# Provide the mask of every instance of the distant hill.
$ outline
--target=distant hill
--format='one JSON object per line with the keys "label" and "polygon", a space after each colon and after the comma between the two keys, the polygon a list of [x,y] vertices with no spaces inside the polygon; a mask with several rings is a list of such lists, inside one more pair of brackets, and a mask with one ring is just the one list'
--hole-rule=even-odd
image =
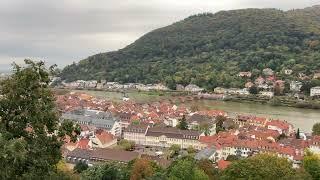
{"label": "distant hill", "polygon": [[261,70],[268,67],[278,72],[285,68],[290,68],[296,73],[300,72],[311,74],[320,69],[320,5],[308,8],[286,11],[274,9],[247,9],[227,11],[223,11],[213,14],[208,13],[191,16],[177,23],[153,31],[145,35],[130,45],[118,51],[98,54],[89,57],[76,64],[72,64],[63,69],[61,77],[68,81],[80,79],[88,80],[97,79],[105,79],[109,81],[150,83],[161,82],[166,83],[169,87],[173,87],[177,84],[185,84],[193,83],[206,88],[211,89],[217,86],[232,87],[242,87],[245,80],[239,78],[237,74],[242,71],[252,71],[254,76],[258,76]]}

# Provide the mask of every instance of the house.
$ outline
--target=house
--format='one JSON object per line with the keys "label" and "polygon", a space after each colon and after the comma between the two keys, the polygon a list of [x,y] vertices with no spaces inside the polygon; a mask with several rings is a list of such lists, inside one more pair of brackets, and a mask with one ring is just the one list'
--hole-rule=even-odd
{"label": "house", "polygon": [[248,89],[246,88],[242,88],[244,89],[238,89],[236,90],[236,94],[243,95],[249,95],[250,93]]}
{"label": "house", "polygon": [[185,87],[183,85],[179,84],[176,85],[176,90],[179,91],[184,91],[185,89]]}
{"label": "house", "polygon": [[179,120],[177,118],[167,117],[164,119],[164,123],[166,126],[175,127],[179,124]]}
{"label": "house", "polygon": [[106,112],[93,110],[89,110],[83,109],[85,110],[76,110],[71,112],[63,113],[62,115],[62,119],[68,119],[73,121],[81,125],[86,125],[95,126],[93,127],[104,129],[116,136],[121,136],[121,129],[120,120],[112,115],[111,112]]}
{"label": "house", "polygon": [[237,75],[240,77],[246,77],[250,78],[252,74],[251,72],[241,72]]}
{"label": "house", "polygon": [[271,98],[274,96],[274,92],[270,91],[261,91],[260,90],[259,95]]}
{"label": "house", "polygon": [[112,134],[107,132],[103,130],[99,132],[96,132],[94,137],[91,138],[93,148],[106,148],[114,145],[117,144],[117,138],[113,135]]}
{"label": "house", "polygon": [[190,84],[185,87],[185,91],[192,92],[200,92],[204,90],[205,89],[201,88],[198,86],[194,84]]}
{"label": "house", "polygon": [[258,117],[250,115],[237,115],[235,119],[235,123],[239,125],[240,126],[248,125],[260,127],[264,127],[266,125],[267,121],[267,119],[263,117]]}
{"label": "house", "polygon": [[173,145],[178,145],[182,148],[185,149],[189,147],[193,147],[195,149],[202,149],[203,145],[199,142],[200,134],[199,132],[191,130],[182,130],[174,128],[173,128],[152,127],[154,128],[149,128],[146,134],[146,145],[149,146],[167,147],[171,147]]}
{"label": "house", "polygon": [[83,149],[91,149],[93,147],[91,141],[89,139],[83,138],[84,139],[80,139],[76,144],[76,148]]}
{"label": "house", "polygon": [[214,93],[221,94],[225,94],[226,92],[225,88],[220,87],[216,87],[215,89],[214,87]]}
{"label": "house", "polygon": [[290,84],[290,91],[295,92],[300,92],[300,90],[302,86],[302,82],[296,81],[291,81]]}
{"label": "house", "polygon": [[255,84],[258,86],[263,85],[265,83],[265,79],[260,76],[261,77],[259,77],[255,80]]}
{"label": "house", "polygon": [[313,79],[320,79],[320,73],[318,72],[319,73],[315,73],[313,77]]}
{"label": "house", "polygon": [[208,128],[205,133],[208,133],[208,135],[212,135],[216,133],[216,124],[214,123],[214,119],[206,115],[201,115],[196,113],[187,118],[187,121],[189,129],[199,129],[201,127],[206,127]]}
{"label": "house", "polygon": [[251,82],[247,82],[246,84],[245,82],[245,88],[250,88],[255,85]]}
{"label": "house", "polygon": [[293,70],[289,69],[285,69],[284,72],[286,75],[291,75],[293,72]]}
{"label": "house", "polygon": [[274,71],[273,70],[269,68],[265,68],[264,70],[263,68],[263,74],[266,76],[270,76],[274,75]]}
{"label": "house", "polygon": [[142,124],[140,125],[136,125],[130,124],[123,132],[123,138],[129,141],[132,141],[136,143],[134,144],[141,145],[145,145],[146,143],[146,134],[148,130],[149,126],[147,125]]}
{"label": "house", "polygon": [[271,130],[275,130],[279,132],[279,134],[281,134],[290,135],[293,131],[293,126],[290,124],[284,121],[276,120],[272,120],[268,122],[267,121],[266,127]]}
{"label": "house", "polygon": [[196,154],[194,158],[197,160],[207,159],[211,160],[216,161],[216,149],[213,147],[209,148],[206,148],[201,150]]}
{"label": "house", "polygon": [[311,97],[316,96],[320,96],[320,86],[316,86],[318,87],[312,87],[310,90],[310,95]]}
{"label": "house", "polygon": [[310,79],[308,76],[303,73],[299,73],[298,75],[299,79],[303,80],[307,80]]}
{"label": "house", "polygon": [[309,150],[313,153],[320,154],[320,136],[313,136],[311,139],[311,141],[309,145]]}

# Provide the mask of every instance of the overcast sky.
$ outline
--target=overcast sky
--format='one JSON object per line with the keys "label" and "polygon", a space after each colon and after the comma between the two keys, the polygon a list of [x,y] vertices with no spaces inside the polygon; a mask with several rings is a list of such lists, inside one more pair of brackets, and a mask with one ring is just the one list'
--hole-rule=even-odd
{"label": "overcast sky", "polygon": [[43,60],[50,64],[57,64],[62,67],[75,61],[76,62],[89,56],[97,53],[111,51],[122,48],[131,43],[144,34],[154,29],[168,25],[197,13],[208,12],[216,12],[221,10],[225,10],[247,8],[277,8],[285,10],[296,8],[302,8],[315,5],[320,4],[320,0],[0,0],[0,71],[8,68],[13,61],[20,63],[26,58],[30,58],[38,60]]}

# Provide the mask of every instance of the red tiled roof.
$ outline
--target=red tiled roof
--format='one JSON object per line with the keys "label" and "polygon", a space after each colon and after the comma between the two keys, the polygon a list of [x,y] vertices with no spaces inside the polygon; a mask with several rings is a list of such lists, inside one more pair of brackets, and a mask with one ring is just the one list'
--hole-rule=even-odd
{"label": "red tiled roof", "polygon": [[89,149],[90,148],[89,144],[90,140],[88,139],[83,139],[79,140],[77,144],[77,148],[84,149]]}
{"label": "red tiled roof", "polygon": [[96,134],[96,138],[99,139],[102,144],[106,144],[114,140],[116,138],[110,133],[105,132],[107,131],[103,131],[99,134]]}
{"label": "red tiled roof", "polygon": [[219,169],[222,170],[226,169],[231,163],[230,161],[226,161],[222,159],[217,162],[218,166]]}

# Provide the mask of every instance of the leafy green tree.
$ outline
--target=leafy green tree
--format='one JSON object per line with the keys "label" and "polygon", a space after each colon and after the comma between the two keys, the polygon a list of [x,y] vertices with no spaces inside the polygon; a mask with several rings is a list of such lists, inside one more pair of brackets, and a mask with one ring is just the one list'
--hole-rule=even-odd
{"label": "leafy green tree", "polygon": [[315,123],[313,126],[312,130],[312,134],[315,135],[320,135],[320,123]]}
{"label": "leafy green tree", "polygon": [[248,179],[275,179],[273,178],[278,177],[286,179],[295,175],[295,169],[293,169],[292,164],[285,158],[280,158],[275,155],[265,154],[260,154],[255,156],[254,156],[241,160],[233,162],[231,165],[222,172],[221,179]]}
{"label": "leafy green tree", "polygon": [[74,167],[74,169],[73,170],[78,173],[80,173],[86,170],[87,168],[88,170],[88,165],[86,163],[82,162],[78,162]]}
{"label": "leafy green tree", "polygon": [[216,133],[219,133],[220,131],[224,131],[225,129],[223,126],[224,121],[226,121],[226,117],[222,116],[217,116],[216,119]]}
{"label": "leafy green tree", "polygon": [[[55,106],[55,98],[48,86],[50,81],[49,76],[49,72],[45,67],[44,62],[34,62],[30,60],[25,60],[25,66],[21,67],[14,63],[14,73],[7,79],[0,82],[0,93],[3,97],[0,97],[0,163],[0,179],[44,179],[57,173],[56,167],[61,157],[60,148],[63,142],[63,138],[66,134],[73,139],[77,135],[73,125],[69,128],[59,127],[59,119],[58,112]],[[60,129],[64,129],[66,131],[55,133]]]}
{"label": "leafy green tree", "polygon": [[239,160],[239,156],[235,155],[228,155],[227,159],[225,160],[230,161],[235,161]]}
{"label": "leafy green tree", "polygon": [[132,167],[130,178],[130,180],[134,180],[147,179],[152,178],[153,180],[154,175],[156,175],[155,173],[159,173],[160,174],[156,174],[159,175],[162,173],[162,169],[155,163],[152,161],[143,158],[139,159],[136,159]]}
{"label": "leafy green tree", "polygon": [[204,171],[204,173],[208,176],[210,180],[213,180],[218,179],[218,171],[213,165],[213,163],[209,160],[207,159],[203,159],[197,162],[197,164],[198,168]]}
{"label": "leafy green tree", "polygon": [[179,152],[181,149],[182,148],[178,145],[175,144],[173,145],[168,149],[171,151],[171,156],[175,156],[179,154]]}
{"label": "leafy green tree", "polygon": [[320,179],[320,159],[319,155],[317,155],[313,154],[309,152],[304,156],[303,163],[303,168],[311,175],[313,179]]}
{"label": "leafy green tree", "polygon": [[119,141],[119,147],[124,150],[128,151],[134,149],[135,145],[136,144],[132,141],[130,141],[123,139]]}
{"label": "leafy green tree", "polygon": [[91,167],[81,173],[81,179],[88,180],[102,180],[100,179],[107,180],[128,180],[130,177],[131,166],[120,163],[110,162],[111,163],[107,163],[100,165]]}
{"label": "leafy green tree", "polygon": [[296,139],[300,139],[300,129],[298,127],[296,134]]}
{"label": "leafy green tree", "polygon": [[183,119],[180,119],[179,124],[178,123],[177,127],[182,130],[187,130],[188,128],[188,124],[186,120],[185,115],[181,118]]}
{"label": "leafy green tree", "polygon": [[168,171],[168,176],[170,180],[177,180],[181,179],[190,180],[200,180],[198,179],[205,180],[209,180],[209,178],[204,171],[196,166],[194,166],[195,162],[195,160],[191,157],[185,157],[180,159],[179,159],[170,166],[167,171]]}
{"label": "leafy green tree", "polygon": [[251,86],[249,89],[250,94],[258,94],[259,92],[258,88],[255,86]]}

